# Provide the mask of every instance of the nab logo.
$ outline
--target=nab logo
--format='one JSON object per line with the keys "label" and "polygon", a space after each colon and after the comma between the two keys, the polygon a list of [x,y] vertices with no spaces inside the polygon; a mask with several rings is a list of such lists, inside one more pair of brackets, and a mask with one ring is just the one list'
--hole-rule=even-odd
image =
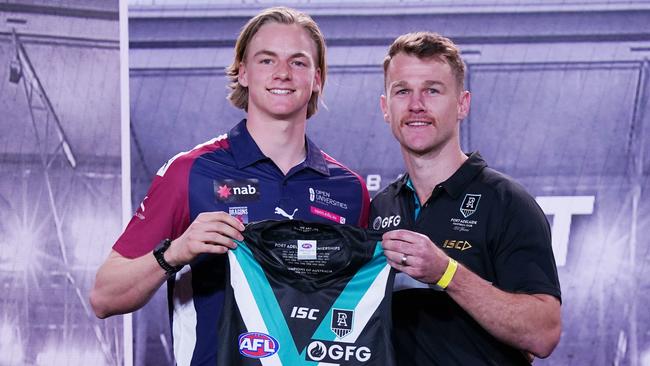
{"label": "nab logo", "polygon": [[381,216],[377,216],[373,221],[373,225],[372,226],[374,230],[384,229],[388,227],[397,227],[401,222],[401,216],[399,215],[394,215],[382,218]]}
{"label": "nab logo", "polygon": [[249,179],[241,180],[225,179],[218,181],[213,181],[214,187],[214,191],[216,200],[226,203],[241,202],[250,202],[259,200],[260,192],[258,179]]}
{"label": "nab logo", "polygon": [[317,320],[316,314],[319,312],[319,309],[312,309],[305,307],[300,307],[294,306],[290,315],[291,318],[301,319],[316,320]]}
{"label": "nab logo", "polygon": [[257,359],[271,356],[278,352],[279,348],[279,344],[278,341],[269,335],[257,332],[250,332],[239,335],[239,352],[244,356],[250,358],[255,358]]}

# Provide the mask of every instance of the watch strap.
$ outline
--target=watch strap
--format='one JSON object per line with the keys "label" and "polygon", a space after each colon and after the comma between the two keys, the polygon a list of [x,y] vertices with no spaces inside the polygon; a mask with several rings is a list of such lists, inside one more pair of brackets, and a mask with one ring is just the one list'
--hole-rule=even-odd
{"label": "watch strap", "polygon": [[172,276],[182,268],[182,266],[175,267],[170,264],[165,260],[164,256],[164,252],[168,249],[171,244],[171,240],[167,238],[162,241],[156,248],[153,253],[155,258],[157,262],[160,266],[166,272],[167,276]]}

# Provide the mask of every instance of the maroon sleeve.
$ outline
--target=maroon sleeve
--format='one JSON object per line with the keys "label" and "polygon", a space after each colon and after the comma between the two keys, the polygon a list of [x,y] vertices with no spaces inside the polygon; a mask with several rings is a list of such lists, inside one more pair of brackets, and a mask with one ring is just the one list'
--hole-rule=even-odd
{"label": "maroon sleeve", "polygon": [[112,248],[124,257],[131,258],[139,257],[153,250],[160,241],[167,238],[174,239],[181,235],[189,225],[189,207],[188,190],[189,174],[194,158],[188,155],[179,154],[164,165],[157,173],[146,195],[125,229]]}
{"label": "maroon sleeve", "polygon": [[355,173],[359,180],[361,184],[362,190],[362,201],[360,215],[358,225],[359,227],[366,228],[368,227],[368,222],[370,206],[370,200],[369,193],[367,188],[366,183],[359,175]]}

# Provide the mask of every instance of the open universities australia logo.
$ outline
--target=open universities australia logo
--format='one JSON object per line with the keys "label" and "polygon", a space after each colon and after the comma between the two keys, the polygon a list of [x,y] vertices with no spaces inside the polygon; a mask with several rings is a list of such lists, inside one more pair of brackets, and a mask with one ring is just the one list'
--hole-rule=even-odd
{"label": "open universities australia logo", "polygon": [[460,207],[460,211],[465,218],[466,218],[475,213],[477,209],[481,196],[480,194],[466,194]]}
{"label": "open universities australia logo", "polygon": [[353,314],[353,310],[332,309],[331,330],[340,338],[342,338],[349,334],[352,330]]}

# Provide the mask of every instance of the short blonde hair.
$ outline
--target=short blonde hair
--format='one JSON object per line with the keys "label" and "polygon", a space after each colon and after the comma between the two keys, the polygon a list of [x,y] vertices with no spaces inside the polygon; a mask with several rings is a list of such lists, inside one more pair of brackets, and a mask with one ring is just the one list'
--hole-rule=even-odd
{"label": "short blonde hair", "polygon": [[[317,53],[315,63],[320,70],[320,75],[321,83],[320,92],[324,87],[327,72],[326,55],[326,47],[323,35],[315,21],[309,15],[287,7],[273,7],[263,11],[248,21],[241,31],[236,42],[234,59],[231,65],[225,70],[230,82],[227,86],[232,90],[227,97],[234,106],[247,111],[248,109],[248,88],[241,85],[238,80],[240,65],[245,59],[247,48],[251,40],[263,25],[272,22],[289,25],[296,24],[303,27],[315,42]],[[313,91],[308,104],[307,117],[308,118],[315,114],[318,108],[319,95],[319,91]]]}

